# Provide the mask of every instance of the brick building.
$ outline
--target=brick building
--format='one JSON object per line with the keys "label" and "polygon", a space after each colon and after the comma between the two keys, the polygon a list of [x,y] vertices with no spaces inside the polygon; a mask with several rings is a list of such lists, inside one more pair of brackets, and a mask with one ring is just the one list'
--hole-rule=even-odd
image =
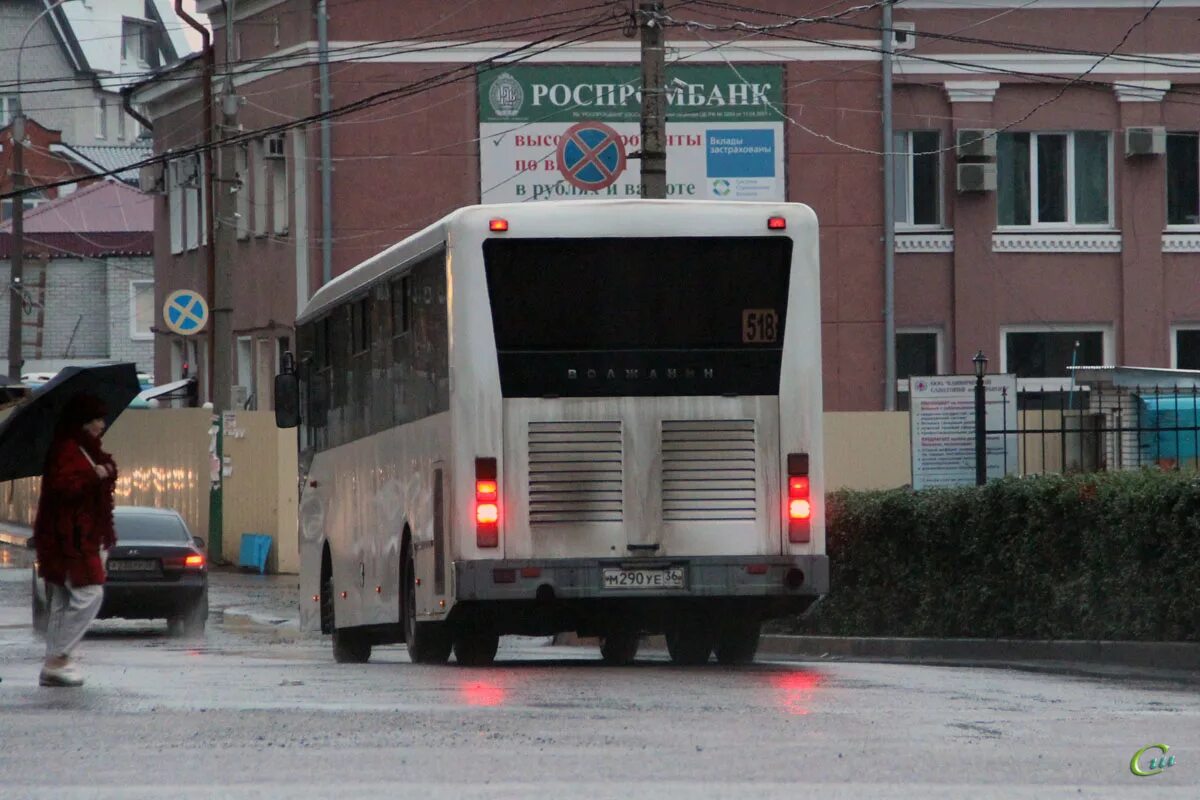
{"label": "brick building", "polygon": [[[884,142],[881,108],[884,42],[895,49],[892,84],[895,193],[895,300],[898,374],[971,371],[970,357],[983,349],[996,369],[1053,382],[1075,361],[1194,367],[1200,359],[1200,125],[1192,107],[1200,93],[1200,60],[1188,34],[1200,13],[1200,0],[1039,0],[912,0],[896,5],[894,30],[881,34],[880,6],[761,0],[750,4],[666,3],[675,150],[669,154],[669,180],[682,196],[800,201],[815,207],[822,224],[824,389],[829,410],[874,410],[885,406]],[[375,0],[244,0],[237,4],[230,49],[243,129],[251,132],[320,111],[318,13],[328,9],[330,107],[367,106],[329,124],[331,198],[323,207],[322,126],[310,123],[239,144],[237,210],[237,245],[234,320],[238,382],[265,407],[279,351],[290,344],[296,308],[324,281],[458,206],[489,200],[571,195],[555,160],[551,124],[564,126],[601,106],[618,105],[639,56],[620,2],[602,9],[581,0],[548,5],[530,0],[452,8],[437,4]],[[171,161],[156,209],[157,305],[174,288],[204,288],[203,159]],[[153,118],[156,153],[200,143],[200,63],[195,59],[138,88],[134,98]],[[689,125],[742,138],[772,157],[713,170],[717,155]],[[158,373],[174,373],[204,345],[159,337],[156,348]],[[200,0],[214,27],[218,71],[224,71],[227,25],[219,0]],[[529,116],[540,101],[547,115]]]}
{"label": "brick building", "polygon": [[[23,340],[24,374],[55,372],[65,366],[104,360],[133,361],[142,372],[153,372],[154,279],[152,198],[117,181],[99,181],[59,199],[41,204],[25,214],[25,239]],[[0,225],[0,277],[7,286],[12,243],[10,224]],[[9,304],[0,304],[0,327],[7,332]],[[7,371],[7,358],[0,359]]]}

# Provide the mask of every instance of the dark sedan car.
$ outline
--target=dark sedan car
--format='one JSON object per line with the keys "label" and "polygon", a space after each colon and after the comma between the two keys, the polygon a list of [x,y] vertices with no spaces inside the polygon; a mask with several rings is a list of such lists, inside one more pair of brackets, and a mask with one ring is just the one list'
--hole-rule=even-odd
{"label": "dark sedan car", "polygon": [[[121,506],[115,509],[115,524],[118,542],[109,552],[103,602],[98,618],[156,619],[166,617],[171,636],[197,636],[203,634],[208,614],[208,587],[207,564],[202,540],[192,537],[183,519],[175,511],[150,508]],[[35,562],[33,582],[33,618],[35,629],[45,631],[48,612],[44,582],[40,578]]]}

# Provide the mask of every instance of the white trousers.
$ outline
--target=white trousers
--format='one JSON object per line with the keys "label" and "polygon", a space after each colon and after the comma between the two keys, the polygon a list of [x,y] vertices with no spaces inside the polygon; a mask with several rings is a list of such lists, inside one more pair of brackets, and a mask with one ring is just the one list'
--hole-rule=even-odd
{"label": "white trousers", "polygon": [[46,634],[46,658],[69,657],[83,637],[88,627],[98,614],[103,600],[103,585],[72,587],[68,579],[66,586],[46,582],[49,611],[48,624]]}

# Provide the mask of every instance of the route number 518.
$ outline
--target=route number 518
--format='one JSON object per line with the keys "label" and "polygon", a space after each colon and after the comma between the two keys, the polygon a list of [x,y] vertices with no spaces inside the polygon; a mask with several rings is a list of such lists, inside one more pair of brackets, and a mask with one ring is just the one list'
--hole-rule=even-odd
{"label": "route number 518", "polygon": [[778,338],[778,322],[776,313],[774,309],[745,309],[743,313],[742,338],[743,343],[752,344],[775,343]]}

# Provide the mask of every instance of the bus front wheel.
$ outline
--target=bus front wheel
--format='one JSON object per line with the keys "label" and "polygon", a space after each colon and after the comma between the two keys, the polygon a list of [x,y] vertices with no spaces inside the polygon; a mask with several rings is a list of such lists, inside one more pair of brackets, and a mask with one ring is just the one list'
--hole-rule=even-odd
{"label": "bus front wheel", "polygon": [[327,625],[332,634],[333,655],[336,663],[364,663],[369,660],[372,649],[371,642],[360,632],[342,629],[338,630],[334,602],[334,588],[332,576],[328,576],[322,588],[321,603],[322,624],[323,628]]}

